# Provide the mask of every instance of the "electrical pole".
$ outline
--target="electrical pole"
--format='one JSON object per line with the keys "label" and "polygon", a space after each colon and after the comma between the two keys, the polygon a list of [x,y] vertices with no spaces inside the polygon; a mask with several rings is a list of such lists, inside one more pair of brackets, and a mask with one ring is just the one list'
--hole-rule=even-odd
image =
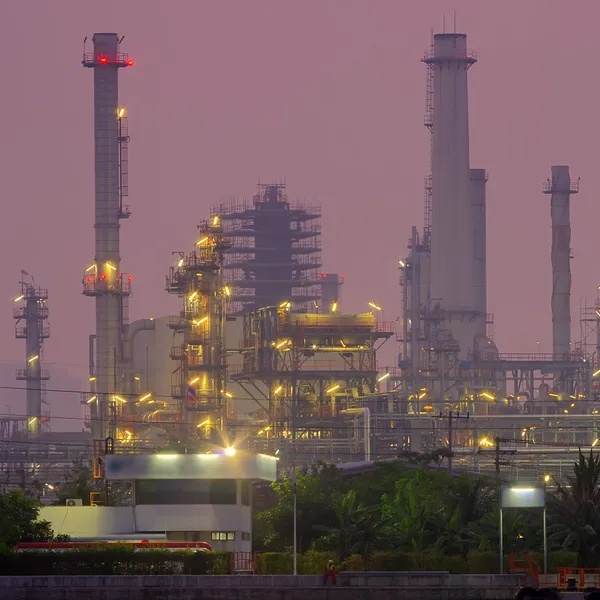
{"label": "electrical pole", "polygon": [[448,420],[448,448],[449,452],[448,459],[448,473],[452,476],[452,456],[453,434],[452,428],[453,414],[450,410]]}
{"label": "electrical pole", "polygon": [[495,440],[496,445],[495,452],[495,469],[497,481],[499,482],[500,478],[500,441],[501,443],[500,437],[496,437]]}
{"label": "electrical pole", "polygon": [[453,442],[454,429],[453,424],[453,419],[460,420],[458,419],[464,418],[468,420],[470,416],[468,412],[463,418],[458,411],[454,415],[453,411],[449,411],[448,416],[444,416],[442,412],[440,412],[439,419],[447,418],[448,420],[448,473],[452,475],[452,464]]}

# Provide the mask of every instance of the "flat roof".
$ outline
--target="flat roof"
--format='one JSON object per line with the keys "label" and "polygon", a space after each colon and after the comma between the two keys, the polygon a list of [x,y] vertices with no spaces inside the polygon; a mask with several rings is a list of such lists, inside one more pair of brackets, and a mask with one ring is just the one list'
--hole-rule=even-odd
{"label": "flat roof", "polygon": [[229,479],[259,481],[276,481],[277,475],[277,458],[269,455],[243,452],[239,451],[232,456],[219,453],[209,454],[169,454],[165,453],[151,454],[110,454],[105,456],[105,475],[107,480],[120,480],[153,479],[157,480],[190,479]]}

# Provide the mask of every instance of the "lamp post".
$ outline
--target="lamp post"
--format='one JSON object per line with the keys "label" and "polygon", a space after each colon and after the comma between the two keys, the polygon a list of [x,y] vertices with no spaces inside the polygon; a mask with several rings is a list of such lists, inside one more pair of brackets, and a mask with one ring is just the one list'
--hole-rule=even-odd
{"label": "lamp post", "polygon": [[500,491],[499,541],[500,565],[500,574],[503,574],[503,509],[510,508],[539,508],[543,509],[543,533],[544,573],[547,573],[547,533],[546,510],[546,489],[545,485],[519,483],[521,484],[508,484],[501,486]]}

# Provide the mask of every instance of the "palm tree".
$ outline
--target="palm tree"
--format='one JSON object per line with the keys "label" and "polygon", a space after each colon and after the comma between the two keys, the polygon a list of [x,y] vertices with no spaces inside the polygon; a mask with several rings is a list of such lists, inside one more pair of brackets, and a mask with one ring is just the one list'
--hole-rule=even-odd
{"label": "palm tree", "polygon": [[382,526],[382,521],[377,515],[377,507],[366,507],[357,503],[356,493],[353,489],[333,501],[333,509],[337,520],[336,526],[316,525],[315,529],[327,532],[321,544],[335,546],[339,557],[344,558],[349,555],[357,553],[367,556],[374,550],[381,547],[381,537],[379,533]]}
{"label": "palm tree", "polygon": [[550,541],[559,541],[564,549],[578,551],[578,562],[580,567],[596,566],[600,547],[600,455],[594,455],[592,448],[588,459],[584,456],[580,448],[578,460],[574,465],[573,475],[567,477],[567,485],[563,485],[557,482],[557,490],[548,499],[550,517],[552,524],[548,529],[551,533]]}

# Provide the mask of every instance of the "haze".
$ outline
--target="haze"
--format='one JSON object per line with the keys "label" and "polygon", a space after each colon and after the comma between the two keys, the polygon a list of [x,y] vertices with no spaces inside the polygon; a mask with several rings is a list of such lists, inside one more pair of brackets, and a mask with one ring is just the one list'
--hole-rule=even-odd
{"label": "haze", "polygon": [[[370,299],[384,306],[386,320],[396,320],[400,312],[397,259],[404,254],[412,223],[422,225],[423,179],[429,168],[429,134],[423,126],[425,69],[418,59],[430,42],[431,30],[442,31],[445,10],[447,31],[454,30],[452,8],[457,10],[457,30],[465,32],[480,61],[470,72],[471,167],[488,170],[488,311],[495,313],[497,343],[501,352],[526,352],[551,351],[549,198],[540,192],[552,164],[570,164],[572,178],[581,177],[581,193],[572,200],[573,339],[578,340],[580,298],[594,299],[600,278],[596,268],[598,206],[596,201],[597,143],[600,125],[593,117],[599,89],[596,75],[600,44],[597,30],[600,4],[581,0],[575,10],[561,0],[454,1],[342,0],[266,0],[149,2],[138,0],[4,2],[0,23],[5,91],[0,97],[3,219],[0,223],[0,346],[1,386],[15,386],[13,367],[24,363],[24,343],[13,338],[12,301],[18,293],[19,269],[26,269],[49,294],[51,337],[45,345],[45,362],[53,369],[68,369],[72,389],[81,389],[87,366],[87,336],[94,331],[94,301],[81,295],[81,274],[93,257],[93,198],[92,74],[80,65],[83,38],[104,30],[126,35],[123,46],[137,64],[121,74],[120,99],[128,111],[130,131],[130,202],[134,216],[122,224],[122,269],[135,277],[130,319],[165,315],[178,309],[177,301],[163,290],[172,251],[191,247],[196,224],[222,196],[252,196],[257,180],[287,179],[289,197],[316,198],[323,206],[323,271],[344,273],[343,310],[362,311]],[[80,415],[77,393],[51,395],[54,416]],[[13,413],[22,411],[19,392],[4,389],[0,399],[0,413],[11,403]],[[56,419],[53,429],[79,428]],[[392,341],[384,362],[393,363]],[[48,387],[61,387],[54,378]]]}

